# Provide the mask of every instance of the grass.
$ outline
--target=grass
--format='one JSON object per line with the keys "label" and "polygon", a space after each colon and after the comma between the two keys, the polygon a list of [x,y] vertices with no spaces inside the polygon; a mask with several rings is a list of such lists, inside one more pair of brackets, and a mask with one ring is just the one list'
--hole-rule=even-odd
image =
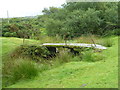
{"label": "grass", "polygon": [[113,39],[111,38],[115,36],[110,37],[106,37],[102,38],[98,36],[92,35],[90,36],[83,36],[73,39],[72,43],[73,42],[78,43],[82,43],[95,44],[93,43],[98,44],[108,47],[110,47],[115,43],[111,40]]}
{"label": "grass", "polygon": [[104,60],[104,58],[105,56],[100,53],[95,53],[91,50],[89,51],[87,51],[83,52],[83,56],[82,57],[83,60],[89,62],[93,62],[97,61]]}
{"label": "grass", "polygon": [[56,37],[44,36],[40,36],[38,40],[40,40],[40,42],[45,43],[64,43],[64,41],[61,37],[57,36]]}
{"label": "grass", "polygon": [[32,79],[30,78],[34,77],[38,75],[38,69],[33,62],[32,62],[25,60],[20,60],[15,63],[17,63],[13,70],[12,71],[12,78],[13,76],[12,81],[15,82],[21,79]]}
{"label": "grass", "polygon": [[[101,60],[97,62],[86,62],[83,60],[79,59],[79,57],[75,56],[73,61],[72,59],[71,62],[61,64],[58,62],[59,58],[63,59],[62,58],[62,57],[57,58],[56,62],[54,62],[55,65],[59,65],[54,68],[49,69],[49,66],[42,65],[38,67],[41,68],[41,67],[43,68],[38,70],[42,73],[37,74],[39,75],[33,79],[26,80],[22,80],[14,84],[7,87],[8,88],[118,88],[118,37],[111,37],[111,40],[115,42],[114,43],[112,46],[113,47],[108,47],[108,49],[101,52],[102,55],[106,55],[105,56],[104,60]],[[4,46],[5,44],[7,48],[11,45],[15,46],[14,47],[10,49],[3,51],[3,54],[5,54],[10,51],[15,49],[13,48],[21,44],[21,39],[14,38],[12,38],[16,40],[7,40],[10,38],[2,38],[4,39],[3,46],[3,50],[5,50],[5,46]],[[66,57],[66,54],[64,59],[67,61],[70,57]],[[35,43],[38,42],[33,40],[29,42]],[[97,55],[94,55],[94,57],[100,58],[102,58]]]}
{"label": "grass", "polygon": [[111,38],[106,38],[99,42],[99,44],[100,44],[107,47],[111,47],[114,43]]}
{"label": "grass", "polygon": [[[10,55],[16,48],[17,47],[23,44],[23,39],[11,37],[0,37],[1,42],[2,41],[0,45],[1,49],[0,47],[0,51],[3,51],[1,52],[0,53],[2,61],[2,63],[0,63],[0,64],[5,63],[7,64],[5,68],[7,69],[3,71],[4,74],[4,71],[8,73],[10,73],[7,75],[11,75],[10,72],[11,72],[11,68],[13,68],[10,66],[14,66],[14,64],[15,60],[11,61],[10,56],[9,58]],[[40,44],[40,42],[35,40],[26,39],[25,42],[25,44]],[[1,66],[0,69],[2,68]],[[4,79],[3,82],[4,84]],[[6,76],[8,77],[10,76]]]}
{"label": "grass", "polygon": [[[11,37],[1,37],[3,38],[0,37],[1,40],[2,38],[2,49],[1,47],[2,50],[0,50],[1,51],[2,51],[2,57],[3,55],[7,55],[17,47],[23,44],[23,39]],[[25,42],[25,44],[40,44],[40,42],[35,40],[26,39]]]}
{"label": "grass", "polygon": [[[73,41],[71,41],[76,43],[88,43],[88,44],[93,44],[95,42],[96,43],[100,42],[100,40],[101,40],[99,36],[91,35],[90,37],[89,35],[85,36],[83,35],[81,37],[74,38]],[[94,40],[92,41],[92,40]],[[93,41],[95,41],[93,42]]]}
{"label": "grass", "polygon": [[38,67],[36,64],[38,63],[36,63],[31,60],[26,58],[22,58],[16,59],[15,60],[10,58],[11,59],[7,59],[9,60],[7,61],[2,65],[4,65],[3,68],[3,73],[2,71],[3,77],[3,86],[6,86],[16,83],[17,81],[29,79],[33,78],[38,75],[39,72]]}

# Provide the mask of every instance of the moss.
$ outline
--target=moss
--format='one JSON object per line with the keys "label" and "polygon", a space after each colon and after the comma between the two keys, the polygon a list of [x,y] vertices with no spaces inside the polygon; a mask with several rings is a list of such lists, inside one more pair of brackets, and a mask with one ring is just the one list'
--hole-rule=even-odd
{"label": "moss", "polygon": [[45,47],[44,46],[30,45],[22,45],[18,47],[13,51],[13,54],[12,52],[11,56],[16,58],[21,57],[28,57],[32,59],[33,60],[37,60],[37,61],[41,58],[47,58],[50,54],[49,50]]}

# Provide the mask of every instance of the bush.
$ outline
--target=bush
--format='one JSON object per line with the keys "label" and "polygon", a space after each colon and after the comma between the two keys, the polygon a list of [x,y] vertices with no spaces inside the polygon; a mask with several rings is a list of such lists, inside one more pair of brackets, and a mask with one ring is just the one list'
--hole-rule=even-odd
{"label": "bush", "polygon": [[8,37],[17,37],[17,36],[16,32],[5,32],[3,36]]}
{"label": "bush", "polygon": [[17,62],[16,61],[16,66],[14,68],[11,73],[12,73],[12,81],[15,82],[21,79],[30,79],[38,75],[38,70],[36,66],[35,68],[35,64],[33,62],[29,61],[21,60],[23,61]]}
{"label": "bush", "polygon": [[120,36],[120,29],[116,29],[115,31],[114,29],[114,34]]}
{"label": "bush", "polygon": [[12,35],[12,33],[8,32],[7,32],[3,35],[6,37],[11,37]]}
{"label": "bush", "polygon": [[12,32],[14,33],[11,33],[12,37],[17,37],[17,33],[16,32]]}

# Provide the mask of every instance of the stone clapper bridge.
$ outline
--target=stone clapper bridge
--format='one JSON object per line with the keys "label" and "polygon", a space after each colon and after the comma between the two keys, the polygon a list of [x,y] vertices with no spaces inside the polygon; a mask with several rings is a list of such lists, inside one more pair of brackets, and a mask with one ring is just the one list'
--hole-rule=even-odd
{"label": "stone clapper bridge", "polygon": [[57,52],[57,48],[63,47],[61,48],[67,48],[71,50],[69,51],[75,54],[78,54],[79,52],[74,50],[75,48],[79,49],[80,48],[90,48],[102,50],[108,49],[107,48],[101,45],[96,44],[92,44],[78,43],[44,43],[41,45],[47,47],[50,52],[56,53]]}

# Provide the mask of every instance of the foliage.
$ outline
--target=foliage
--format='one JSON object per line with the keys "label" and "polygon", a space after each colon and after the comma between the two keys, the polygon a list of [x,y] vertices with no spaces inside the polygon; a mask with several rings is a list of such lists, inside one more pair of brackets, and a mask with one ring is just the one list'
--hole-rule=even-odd
{"label": "foliage", "polygon": [[[118,3],[116,2],[70,2],[63,5],[62,4],[62,8],[53,7],[45,8],[44,9],[42,12],[43,12],[43,15],[39,15],[35,17],[28,17],[14,18],[10,18],[10,23],[7,22],[7,19],[3,19],[3,23],[2,32],[3,30],[2,36],[9,37],[29,38],[38,39],[41,35],[56,36],[62,37],[64,39],[70,39],[76,37],[78,37],[84,34],[85,35],[90,34],[106,36],[107,35],[118,35],[120,34],[119,30],[118,21]],[[110,32],[114,32],[115,30],[115,34]]]}
{"label": "foliage", "polygon": [[[102,3],[92,2],[88,3],[84,2],[78,2],[76,3],[67,3],[66,5],[62,5],[65,7],[63,9],[66,16],[62,16],[66,18],[65,19],[55,18],[59,15],[57,14],[59,11],[60,16],[61,15],[60,13],[63,13],[62,10],[58,10],[57,12],[52,13],[50,8],[50,10],[47,11],[51,12],[49,15],[50,18],[49,19],[46,25],[47,29],[47,34],[53,36],[55,36],[57,34],[64,38],[64,36],[68,38],[71,38],[81,36],[83,34],[88,34],[90,33],[99,35],[103,35],[107,33],[107,31],[114,31],[112,30],[118,27],[117,22],[118,22],[117,20],[118,16],[117,11],[117,3]],[[110,18],[113,17],[115,18]],[[70,14],[67,14],[68,13]]]}
{"label": "foliage", "polygon": [[115,35],[119,35],[120,37],[120,29],[115,29],[114,32]]}
{"label": "foliage", "polygon": [[[97,62],[87,62],[83,61],[77,62],[70,61],[72,62],[65,63],[59,66],[60,67],[52,68],[51,70],[47,70],[40,73],[35,79],[27,80],[21,80],[21,81],[7,87],[8,88],[118,88],[118,51],[118,37],[112,37],[112,39],[115,44],[111,47],[98,54],[101,54],[106,56],[104,59]],[[111,51],[113,53],[110,55]]]}
{"label": "foliage", "polygon": [[49,57],[50,53],[46,47],[40,46],[27,45],[23,45],[21,46],[16,48],[16,51],[15,49],[11,55],[13,57],[17,57],[17,58],[22,56],[23,57],[28,57],[32,59],[32,60],[36,60],[37,61],[42,60],[39,58],[45,58]]}
{"label": "foliage", "polygon": [[[59,88],[60,87],[73,88],[77,87],[78,88],[83,88],[82,85],[87,83],[88,84],[84,87],[92,88],[95,87],[93,88],[99,87],[97,88],[102,88],[107,87],[105,88],[112,87],[110,88],[116,87],[117,89],[118,75],[117,77],[118,69],[118,51],[117,53],[118,47],[118,37],[107,37],[110,38],[115,43],[113,46],[102,52],[93,52],[92,58],[93,57],[97,58],[94,60],[99,62],[86,62],[83,60],[79,62],[75,62],[81,60],[77,57],[75,60],[74,58],[71,54],[67,54],[63,55],[63,56],[67,58],[63,59],[65,58],[62,58],[62,55],[64,53],[68,50],[63,50],[65,51],[60,53],[62,54],[60,55],[57,55],[60,57],[61,55],[62,62],[63,63],[58,62],[60,61],[59,57],[54,63],[55,59],[52,63],[50,58],[48,61],[47,59],[48,63],[43,63],[43,65],[40,65],[42,64],[38,62],[36,63],[33,62],[33,63],[39,70],[37,71],[41,72],[35,79],[31,78],[30,80],[26,80],[25,78],[11,85],[9,79],[7,78],[6,79],[8,81],[5,81],[6,87],[11,88],[39,88],[37,87],[44,88],[55,87]],[[14,47],[16,47],[20,45],[22,41],[22,39],[18,38],[8,38],[2,37],[3,41],[3,53],[5,58],[8,54],[5,53],[9,53],[12,51],[14,51]],[[6,69],[3,68],[3,76],[4,77],[9,77],[10,79],[11,75],[12,68],[13,66],[13,71],[15,66],[20,64],[20,59],[11,59],[11,61],[8,57],[4,62],[4,58],[2,62],[7,64],[3,64],[3,67],[4,67],[5,65]],[[26,40],[26,43],[35,43],[38,41],[34,40]],[[24,57],[23,61],[27,61],[29,59],[25,59]],[[51,65],[56,68],[51,68],[50,64]],[[108,55],[112,52],[114,54],[110,55]],[[4,74],[7,70],[8,74]],[[3,83],[4,83],[5,78],[3,78]],[[63,60],[65,60],[66,63],[65,64]],[[98,78],[99,76],[99,80],[94,78]],[[67,60],[68,57],[69,60]],[[103,57],[106,56],[105,58]],[[78,58],[79,60],[76,59]],[[9,71],[10,69],[10,73]],[[38,82],[39,80],[39,84]],[[6,62],[7,61],[9,62]],[[50,69],[52,70],[49,70]],[[81,81],[83,82],[80,82]],[[73,83],[74,82],[76,83]]]}
{"label": "foliage", "polygon": [[[26,20],[23,19],[25,18],[11,18],[10,21],[10,23],[8,23],[7,24],[6,19],[3,19],[2,35],[3,36],[8,37],[12,37],[27,38],[34,38],[34,37],[39,35],[40,33],[41,32],[37,29],[39,28],[37,28],[31,23],[30,22],[31,20],[30,19]],[[34,27],[36,28],[33,28]]]}
{"label": "foliage", "polygon": [[[17,84],[9,87],[30,87],[34,88],[43,87],[69,87],[73,88],[75,87],[80,88],[84,84],[88,85],[85,87],[93,88],[100,87],[104,88],[113,87],[118,88],[117,83],[118,77],[117,79],[118,67],[117,62],[118,56],[117,52],[118,48],[117,40],[116,38],[112,40],[108,39],[99,40],[95,38],[95,42],[103,45],[108,47],[107,51],[100,52],[94,52],[86,49],[87,51],[82,53],[82,58],[79,56],[73,56],[64,50],[58,54],[57,54],[55,58],[49,59],[48,60],[42,58],[46,58],[51,54],[46,48],[32,45],[27,45],[21,46],[14,50],[14,48],[22,44],[22,40],[20,39],[7,38],[7,42],[3,37],[3,55],[2,53],[3,59],[3,85],[7,86],[16,82]],[[74,3],[70,2],[65,4],[64,4],[62,8],[51,7],[43,10],[43,15],[39,15],[35,17],[9,18],[10,22],[7,22],[8,19],[2,19],[3,24],[2,29],[2,36],[7,37],[13,37],[33,39],[38,39],[41,43],[48,42],[63,42],[64,38],[65,40],[74,38],[72,42],[94,43],[90,41],[91,34],[102,36],[120,35],[120,32],[118,24],[118,3],[114,2],[115,3],[109,2],[76,2]],[[38,69],[35,67],[37,66],[35,63],[27,61],[26,56],[33,60],[37,60],[39,65]],[[7,57],[13,50],[12,57],[18,57],[13,59]],[[38,72],[42,73],[34,80],[31,78],[37,76]],[[32,79],[32,83],[27,81],[23,79]],[[18,59],[19,56],[24,58],[22,61]],[[38,61],[44,61],[48,62],[42,64]],[[49,70],[52,67],[57,67],[57,68]],[[82,35],[86,35],[83,37],[77,38]],[[19,84],[17,81],[22,79]],[[109,55],[112,51],[113,55]],[[35,41],[31,41],[29,42],[34,43]],[[113,43],[115,39],[115,46]],[[104,57],[104,55],[105,55],[110,57]],[[82,61],[80,62],[73,62],[75,61]],[[94,62],[98,60],[100,62]],[[36,73],[30,73],[34,71]],[[100,79],[94,79],[98,77]],[[28,43],[28,40],[25,41]],[[62,39],[58,37],[62,37]]]}

